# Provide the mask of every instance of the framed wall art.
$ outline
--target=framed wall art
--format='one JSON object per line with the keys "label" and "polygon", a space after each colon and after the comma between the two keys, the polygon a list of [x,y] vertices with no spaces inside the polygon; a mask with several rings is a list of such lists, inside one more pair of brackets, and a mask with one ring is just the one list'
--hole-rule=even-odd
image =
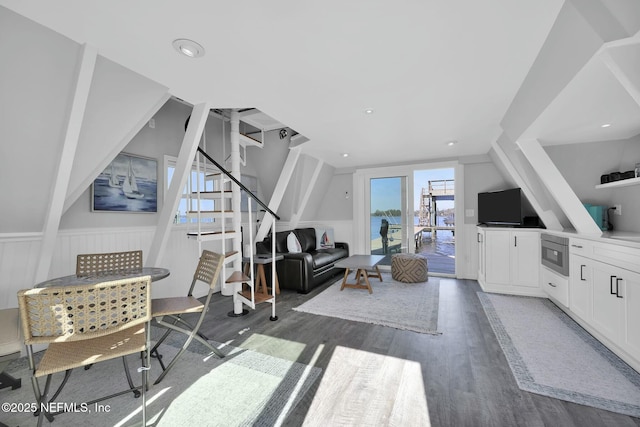
{"label": "framed wall art", "polygon": [[91,208],[93,212],[118,212],[141,213],[157,213],[157,160],[125,153],[120,153],[95,180],[92,185],[91,198]]}

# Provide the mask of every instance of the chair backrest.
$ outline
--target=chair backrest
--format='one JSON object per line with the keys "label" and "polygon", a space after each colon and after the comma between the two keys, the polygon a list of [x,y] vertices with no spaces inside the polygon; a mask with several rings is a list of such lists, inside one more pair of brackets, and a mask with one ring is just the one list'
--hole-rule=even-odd
{"label": "chair backrest", "polygon": [[224,256],[207,250],[203,250],[197,267],[194,276],[194,281],[199,280],[209,285],[212,290],[216,283],[224,261]]}
{"label": "chair backrest", "polygon": [[76,276],[83,276],[98,275],[102,273],[109,273],[121,271],[140,269],[143,267],[143,257],[142,250],[129,251],[110,253],[86,254],[81,254],[77,255]]}
{"label": "chair backrest", "polygon": [[18,300],[25,344],[48,343],[56,341],[77,341],[109,334],[149,321],[151,317],[151,276],[142,276],[94,284],[27,289],[18,291]]}

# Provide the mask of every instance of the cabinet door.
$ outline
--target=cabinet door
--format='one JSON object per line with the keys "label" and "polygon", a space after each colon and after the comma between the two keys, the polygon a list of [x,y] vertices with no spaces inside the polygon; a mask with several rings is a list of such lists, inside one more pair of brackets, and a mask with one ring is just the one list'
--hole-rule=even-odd
{"label": "cabinet door", "polygon": [[486,260],[485,247],[485,233],[483,229],[479,228],[477,230],[478,256],[478,261],[479,265],[478,272],[478,281],[484,281],[485,277],[485,264]]}
{"label": "cabinet door", "polygon": [[620,274],[624,282],[624,289],[620,290],[625,302],[625,325],[623,345],[626,351],[630,353],[635,359],[640,360],[640,274],[624,270],[620,270]]}
{"label": "cabinet door", "polygon": [[593,291],[592,314],[593,326],[600,332],[613,342],[619,345],[622,339],[624,324],[624,298],[618,298],[615,292],[618,286],[623,285],[621,278],[619,276],[619,268],[602,263],[597,261],[593,261]]}
{"label": "cabinet door", "polygon": [[511,253],[510,262],[512,285],[532,287],[539,287],[540,256],[539,253],[540,242],[539,233],[535,232],[517,232],[515,231],[510,233],[510,243]]}
{"label": "cabinet door", "polygon": [[510,274],[510,232],[507,230],[487,230],[485,233],[485,277],[487,283],[502,285],[511,285]]}
{"label": "cabinet door", "polygon": [[570,257],[570,288],[569,295],[571,311],[586,321],[590,323],[592,316],[591,308],[592,304],[592,261],[584,257],[572,254]]}

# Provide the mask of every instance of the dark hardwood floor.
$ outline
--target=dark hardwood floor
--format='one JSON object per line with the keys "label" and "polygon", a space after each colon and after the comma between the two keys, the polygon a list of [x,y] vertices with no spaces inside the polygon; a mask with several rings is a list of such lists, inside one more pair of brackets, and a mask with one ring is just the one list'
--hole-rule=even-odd
{"label": "dark hardwood floor", "polygon": [[[325,372],[334,350],[339,346],[415,361],[421,366],[431,426],[623,426],[640,427],[639,419],[525,392],[519,389],[476,295],[480,288],[476,281],[441,278],[429,278],[440,281],[440,311],[438,328],[443,334],[438,336],[422,334],[374,325],[296,312],[291,310],[327,287],[329,283],[306,295],[284,290],[279,297],[277,308],[278,321],[270,322],[271,305],[263,304],[245,316],[237,318],[228,317],[227,313],[232,310],[232,298],[216,295],[202,330],[210,339],[308,364],[321,345],[322,351],[314,363]],[[285,422],[289,426],[302,425],[320,383],[319,378],[313,385]]]}

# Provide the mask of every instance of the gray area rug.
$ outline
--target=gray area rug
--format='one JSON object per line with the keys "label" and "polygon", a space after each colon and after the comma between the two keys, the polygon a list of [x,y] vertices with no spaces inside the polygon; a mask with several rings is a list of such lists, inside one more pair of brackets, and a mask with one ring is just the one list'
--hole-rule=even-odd
{"label": "gray area rug", "polygon": [[[439,278],[430,277],[427,282],[415,283],[404,283],[391,280],[391,273],[382,273],[383,283],[377,278],[369,278],[374,293],[369,294],[367,290],[361,289],[346,288],[340,292],[341,279],[313,298],[293,310],[302,312],[386,326],[428,334],[441,334],[437,331],[438,321],[439,299]],[[355,280],[350,276],[350,282]]]}
{"label": "gray area rug", "polygon": [[478,292],[478,296],[520,388],[526,391],[640,418],[640,374],[634,370],[587,332],[548,299],[490,294]]}
{"label": "gray area rug", "polygon": [[[147,394],[147,425],[160,426],[270,426],[282,424],[291,410],[320,375],[321,369],[251,351],[211,342],[227,356],[221,360],[214,355],[209,356],[200,344],[192,345],[193,349],[202,353],[187,351],[160,384],[151,386]],[[79,402],[125,389],[126,381],[121,358],[94,365],[88,372],[81,369],[74,371],[57,401],[66,403]],[[99,412],[95,406],[88,407],[88,413],[78,412],[61,414],[55,417],[54,423],[63,426],[84,426],[95,425],[106,426],[141,425],[140,401],[128,393],[99,403],[109,407]],[[26,358],[14,362],[9,369],[14,376],[22,378],[22,388],[13,391],[6,389],[0,391],[0,402],[5,403],[32,403],[34,399]],[[36,424],[36,418],[30,413],[8,413],[4,412],[1,421],[10,426],[30,426]],[[140,374],[134,371],[140,360],[132,356],[128,359],[134,384],[140,384]],[[162,346],[162,353],[167,361],[178,351],[174,346]],[[152,358],[151,382],[162,372],[159,364]],[[55,374],[53,385],[57,385],[64,374]]]}

